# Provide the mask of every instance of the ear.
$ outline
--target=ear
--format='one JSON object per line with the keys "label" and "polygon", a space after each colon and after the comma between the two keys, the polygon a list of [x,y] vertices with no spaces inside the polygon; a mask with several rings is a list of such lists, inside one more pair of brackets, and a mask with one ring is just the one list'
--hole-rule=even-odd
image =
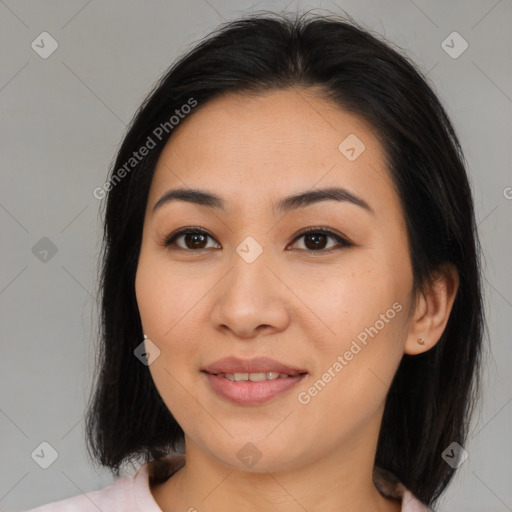
{"label": "ear", "polygon": [[[446,327],[459,286],[459,279],[456,267],[451,263],[443,266],[435,275],[423,293],[419,292],[416,298],[416,305],[405,346],[405,354],[416,355],[425,352],[433,347],[439,340]],[[424,340],[423,344],[417,343],[420,338]]]}

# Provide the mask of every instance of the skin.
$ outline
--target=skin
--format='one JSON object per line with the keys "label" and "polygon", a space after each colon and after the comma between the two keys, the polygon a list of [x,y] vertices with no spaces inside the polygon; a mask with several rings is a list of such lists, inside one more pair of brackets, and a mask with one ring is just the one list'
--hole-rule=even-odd
{"label": "skin", "polygon": [[[433,348],[446,325],[458,285],[457,271],[450,266],[423,294],[416,294],[416,308],[412,310],[412,272],[402,207],[386,170],[384,151],[369,125],[326,100],[317,90],[296,88],[267,93],[251,98],[227,94],[200,106],[175,129],[158,162],[149,195],[136,280],[136,294],[144,331],[161,352],[149,368],[159,393],[185,433],[187,465],[166,481],[152,488],[153,497],[164,512],[188,510],[214,511],[229,510],[265,511],[276,507],[283,512],[304,510],[398,511],[401,505],[380,495],[371,479],[386,394],[403,354],[416,354]],[[241,357],[267,356],[309,372],[303,381],[292,389],[256,407],[233,404],[213,393],[200,369],[206,365],[231,354]],[[311,387],[351,345],[358,334],[374,324],[397,302],[403,307],[306,405],[299,402],[298,393]],[[375,213],[348,202],[324,201],[278,215],[271,206],[284,196],[329,186],[342,186],[368,203]],[[153,206],[167,190],[180,187],[206,190],[224,198],[226,211],[181,201],[169,202],[153,213]],[[295,238],[302,228],[327,227],[354,244],[348,248],[329,236],[314,251],[309,237]],[[199,226],[211,236],[197,250],[193,240],[177,239],[174,246],[161,245],[172,232],[187,226]],[[351,133],[365,143],[365,150],[352,162],[337,147]],[[240,257],[235,248],[250,235],[264,250],[251,264]],[[252,468],[246,467],[236,453],[250,441],[262,456]]]}

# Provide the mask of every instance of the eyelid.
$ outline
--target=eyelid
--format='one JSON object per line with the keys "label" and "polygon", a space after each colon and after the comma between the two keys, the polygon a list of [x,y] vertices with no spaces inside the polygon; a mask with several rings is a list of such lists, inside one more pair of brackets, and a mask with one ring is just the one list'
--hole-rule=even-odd
{"label": "eyelid", "polygon": [[[312,233],[318,233],[327,235],[337,240],[338,244],[342,247],[351,247],[355,245],[344,236],[333,230],[331,228],[319,226],[314,226],[302,230],[293,238],[292,245],[299,239],[303,236]],[[316,251],[311,250],[306,252],[324,254],[340,248],[336,246],[328,249],[323,249]]]}
{"label": "eyelid", "polygon": [[[314,226],[302,230],[294,236],[292,242],[287,247],[294,244],[302,237],[310,233],[317,233],[326,235],[334,239],[338,242],[338,246],[332,247],[328,249],[320,249],[316,251],[312,250],[308,251],[303,249],[302,251],[313,253],[328,253],[341,247],[352,247],[354,244],[345,237],[328,227]],[[179,237],[191,233],[198,233],[209,237],[216,242],[219,243],[214,236],[204,229],[198,226],[186,226],[175,231],[164,239],[160,244],[167,248]],[[184,249],[178,246],[177,250],[182,250],[188,252],[199,252],[207,249]]]}
{"label": "eyelid", "polygon": [[[199,226],[186,226],[175,231],[169,235],[165,237],[163,241],[159,244],[167,248],[176,239],[181,236],[185,235],[189,233],[197,233],[202,234],[214,240],[218,243],[220,243],[215,239],[216,238],[203,228]],[[178,247],[178,250],[182,250],[190,252],[200,252],[201,249],[197,250],[185,249]]]}

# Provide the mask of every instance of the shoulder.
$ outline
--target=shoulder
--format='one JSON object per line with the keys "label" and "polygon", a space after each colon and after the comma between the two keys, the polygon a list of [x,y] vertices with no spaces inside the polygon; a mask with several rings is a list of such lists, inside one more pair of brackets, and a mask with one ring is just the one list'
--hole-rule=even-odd
{"label": "shoulder", "polygon": [[424,504],[417,499],[411,492],[404,488],[402,499],[402,512],[434,512]]}
{"label": "shoulder", "polygon": [[401,501],[401,512],[432,512],[432,510],[423,503],[401,483],[397,477],[392,473],[382,468],[374,466],[373,480],[376,487],[383,496]]}
{"label": "shoulder", "polygon": [[151,493],[150,485],[155,482],[161,481],[171,475],[185,463],[184,456],[174,455],[158,461],[153,461],[142,466],[134,477],[124,477],[119,479],[114,483],[102,489],[85,493],[34,508],[26,512],[154,512],[161,512]]}
{"label": "shoulder", "polygon": [[124,477],[107,487],[97,490],[81,494],[37,507],[26,512],[98,512],[99,509],[103,512],[115,512],[123,510],[127,510],[126,506],[134,503],[133,478]]}

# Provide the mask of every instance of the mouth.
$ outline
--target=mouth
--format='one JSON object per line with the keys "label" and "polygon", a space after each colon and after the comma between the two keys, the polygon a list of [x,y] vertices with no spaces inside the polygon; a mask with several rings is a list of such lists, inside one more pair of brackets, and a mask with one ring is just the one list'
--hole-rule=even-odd
{"label": "mouth", "polygon": [[232,380],[250,380],[248,376],[254,376],[259,381],[268,379],[271,380],[285,376],[295,376],[302,373],[308,373],[305,369],[290,366],[286,364],[267,357],[255,357],[248,359],[242,359],[234,356],[220,359],[204,367],[200,370],[213,375],[222,375],[230,377],[238,375],[241,379],[229,379]]}
{"label": "mouth", "polygon": [[238,405],[256,405],[264,403],[289,390],[303,380],[308,373],[306,370],[292,367],[265,357],[254,358],[247,360],[232,357],[220,360],[202,369],[201,373],[205,376],[211,390],[223,399]]}
{"label": "mouth", "polygon": [[257,382],[261,382],[267,380],[285,379],[294,376],[286,373],[282,373],[274,372],[268,371],[270,372],[257,372],[253,373],[243,372],[229,373],[225,373],[211,374],[219,377],[224,378],[234,382],[242,382],[246,381]]}

